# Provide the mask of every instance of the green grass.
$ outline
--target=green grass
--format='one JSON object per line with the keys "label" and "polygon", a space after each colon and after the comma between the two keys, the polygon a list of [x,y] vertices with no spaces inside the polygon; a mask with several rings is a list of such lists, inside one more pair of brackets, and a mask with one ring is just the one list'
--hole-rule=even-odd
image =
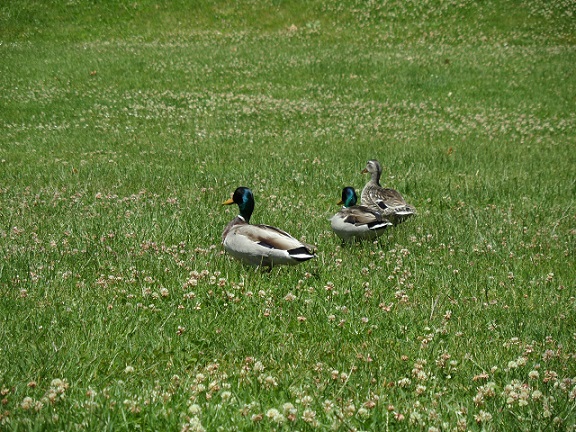
{"label": "green grass", "polygon": [[[0,5],[0,430],[576,430],[576,269],[576,146],[575,7],[573,1],[354,1],[41,2],[18,0]],[[244,267],[223,253],[220,233],[238,209],[219,205],[240,185],[252,187],[257,201],[253,222],[274,224],[318,247],[317,260],[267,273]],[[361,188],[368,179],[359,173],[371,157],[384,164],[383,183],[400,190],[419,215],[388,232],[379,242],[342,246],[328,225],[343,185]]]}

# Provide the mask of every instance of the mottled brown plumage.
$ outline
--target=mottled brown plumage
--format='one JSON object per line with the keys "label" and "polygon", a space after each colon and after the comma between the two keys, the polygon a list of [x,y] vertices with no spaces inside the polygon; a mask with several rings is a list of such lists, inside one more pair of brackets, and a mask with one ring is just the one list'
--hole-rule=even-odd
{"label": "mottled brown plumage", "polygon": [[389,219],[395,226],[416,213],[415,208],[407,203],[399,192],[393,189],[385,188],[380,185],[380,179],[382,171],[380,163],[376,160],[369,160],[365,168],[361,173],[371,173],[371,180],[366,184],[361,193],[361,204],[380,212],[384,218]]}

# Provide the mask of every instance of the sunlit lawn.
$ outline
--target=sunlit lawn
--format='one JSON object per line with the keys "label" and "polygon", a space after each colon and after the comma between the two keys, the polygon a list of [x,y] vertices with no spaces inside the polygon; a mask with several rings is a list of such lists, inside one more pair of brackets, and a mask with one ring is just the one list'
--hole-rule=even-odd
{"label": "sunlit lawn", "polygon": [[[163,2],[115,3],[15,1],[0,8],[0,430],[495,430],[576,430],[576,239],[576,151],[575,4],[570,1],[492,1],[350,2]],[[317,258],[299,266],[257,271],[229,258],[221,247],[221,232],[239,209],[220,205],[240,185],[252,188],[257,199],[253,222],[275,225],[318,247]],[[368,159],[377,158],[385,166],[382,183],[399,190],[419,213],[376,241],[343,246],[329,228],[343,185],[360,189],[369,179],[360,173]]]}

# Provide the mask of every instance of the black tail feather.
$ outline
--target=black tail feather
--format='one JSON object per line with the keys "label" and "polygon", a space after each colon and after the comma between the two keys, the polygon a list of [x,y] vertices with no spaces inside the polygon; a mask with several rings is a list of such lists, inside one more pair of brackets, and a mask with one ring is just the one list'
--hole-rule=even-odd
{"label": "black tail feather", "polygon": [[314,258],[316,255],[310,252],[308,248],[307,248],[303,246],[297,248],[291,249],[287,251],[291,257],[298,261],[305,261]]}

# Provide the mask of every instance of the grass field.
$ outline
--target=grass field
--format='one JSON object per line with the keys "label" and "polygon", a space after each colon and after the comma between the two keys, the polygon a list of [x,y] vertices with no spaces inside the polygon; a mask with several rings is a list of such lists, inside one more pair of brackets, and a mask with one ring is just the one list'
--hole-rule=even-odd
{"label": "grass field", "polygon": [[[576,430],[576,18],[574,0],[284,1],[15,1],[0,2],[0,430],[175,430],[179,431],[286,430],[420,430],[431,431]],[[298,266],[258,272],[233,260],[221,249],[221,233],[238,208],[220,205],[240,185],[252,188],[257,199],[253,222],[275,225],[318,247],[317,258]],[[369,178],[360,173],[368,159],[379,159],[385,168],[382,183],[401,191],[419,214],[373,242],[342,246],[328,224],[344,185],[360,190]]]}

